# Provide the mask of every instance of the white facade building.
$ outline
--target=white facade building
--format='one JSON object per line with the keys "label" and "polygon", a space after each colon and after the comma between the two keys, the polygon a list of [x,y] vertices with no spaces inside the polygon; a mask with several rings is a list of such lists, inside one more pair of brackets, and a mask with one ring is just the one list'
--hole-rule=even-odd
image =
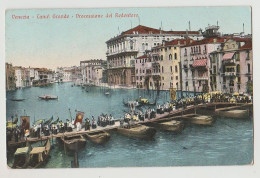
{"label": "white facade building", "polygon": [[144,55],[146,50],[150,50],[154,47],[162,44],[162,41],[170,41],[175,39],[179,39],[190,38],[196,40],[201,40],[203,37],[201,31],[165,31],[160,29],[156,29],[140,25],[136,27],[121,33],[120,35],[110,39],[106,42],[107,46],[107,57],[108,79],[108,83],[111,84],[121,85],[125,85],[129,86],[130,85],[135,84],[135,76],[134,63],[136,57]]}

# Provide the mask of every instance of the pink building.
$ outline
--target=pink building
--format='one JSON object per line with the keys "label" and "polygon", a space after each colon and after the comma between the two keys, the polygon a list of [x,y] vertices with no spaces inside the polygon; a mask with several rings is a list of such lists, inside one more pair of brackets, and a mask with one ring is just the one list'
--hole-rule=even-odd
{"label": "pink building", "polygon": [[146,54],[142,56],[136,58],[135,65],[136,84],[136,87],[139,88],[145,88],[146,84],[145,83],[146,76],[151,75],[152,69],[152,65],[151,56],[150,54]]}
{"label": "pink building", "polygon": [[231,38],[221,45],[221,49],[220,49],[211,53],[211,85],[214,90],[220,90],[226,93],[236,93],[234,92],[243,93],[247,93],[247,82],[252,80],[252,67],[253,69],[252,62],[252,38]]}
{"label": "pink building", "polygon": [[210,53],[219,49],[221,44],[227,40],[223,37],[219,37],[215,36],[216,37],[209,37],[202,40],[196,41],[193,42],[185,46],[181,47],[181,55],[182,77],[182,87],[183,91],[198,92],[207,92],[211,90],[210,85]]}

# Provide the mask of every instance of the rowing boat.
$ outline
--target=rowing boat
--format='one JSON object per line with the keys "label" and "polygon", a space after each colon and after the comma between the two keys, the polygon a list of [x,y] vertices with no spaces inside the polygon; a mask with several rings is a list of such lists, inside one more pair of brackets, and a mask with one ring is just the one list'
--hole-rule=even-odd
{"label": "rowing boat", "polygon": [[50,144],[50,140],[48,139],[43,147],[36,147],[32,148],[31,152],[30,153],[29,163],[27,168],[38,168],[45,164],[46,162],[47,164],[47,162],[50,157],[49,153],[50,151],[51,146]]}
{"label": "rowing boat", "polygon": [[18,169],[22,168],[26,168],[29,162],[29,154],[32,148],[30,146],[26,146],[28,147],[17,148],[16,152],[14,154],[14,162],[12,168],[18,168]]}
{"label": "rowing boat", "polygon": [[107,142],[110,138],[110,134],[108,134],[108,133],[104,131],[101,131],[97,132],[87,133],[85,134],[88,139],[92,142],[97,144],[101,144]]}
{"label": "rowing boat", "polygon": [[59,138],[58,140],[60,140],[62,144],[64,144],[66,148],[70,150],[71,151],[78,151],[85,147],[86,145],[86,139],[81,135],[71,135],[69,136],[64,136]]}
{"label": "rowing boat", "polygon": [[154,128],[143,125],[135,125],[133,126],[129,127],[131,128],[121,127],[117,128],[117,132],[123,135],[131,137],[140,138],[146,139],[153,138],[156,132],[156,130]]}

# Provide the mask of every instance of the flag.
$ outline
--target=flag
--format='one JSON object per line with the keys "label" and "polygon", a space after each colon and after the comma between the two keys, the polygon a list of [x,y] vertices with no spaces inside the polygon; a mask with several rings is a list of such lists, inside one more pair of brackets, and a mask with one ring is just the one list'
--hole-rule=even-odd
{"label": "flag", "polygon": [[170,99],[172,100],[176,100],[176,88],[170,88]]}
{"label": "flag", "polygon": [[74,125],[78,122],[82,123],[83,118],[84,116],[84,112],[79,112],[78,110],[76,117],[76,121],[75,119]]}
{"label": "flag", "polygon": [[20,118],[21,128],[25,130],[29,130],[30,128],[30,117],[28,116],[20,116]]}

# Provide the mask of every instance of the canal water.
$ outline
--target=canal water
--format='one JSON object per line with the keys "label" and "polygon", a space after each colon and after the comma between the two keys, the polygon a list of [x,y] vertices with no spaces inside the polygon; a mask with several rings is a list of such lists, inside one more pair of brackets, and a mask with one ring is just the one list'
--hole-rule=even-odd
{"label": "canal water", "polygon": [[[209,126],[187,125],[181,134],[174,134],[167,132],[157,131],[153,140],[143,140],[125,137],[117,134],[111,134],[111,138],[105,145],[98,145],[88,142],[86,148],[79,153],[79,163],[80,167],[133,167],[188,166],[221,165],[241,165],[250,164],[253,159],[253,118],[239,119],[225,118],[216,116],[216,121],[213,126]],[[7,114],[7,120],[11,120],[11,116],[18,115],[18,117],[25,114],[31,116],[31,121],[41,119],[48,119],[53,115],[55,120],[58,117],[64,121],[70,118],[69,108],[74,119],[76,114],[75,110],[83,111],[87,117],[95,116],[96,117],[102,113],[112,114],[116,118],[120,118],[127,109],[122,104],[122,100],[132,100],[141,96],[153,99],[158,98],[158,102],[162,103],[169,100],[169,93],[167,92],[149,92],[143,90],[129,89],[110,89],[99,87],[89,87],[86,89],[76,86],[72,87],[70,83],[63,83],[41,88],[35,87],[8,92],[6,98]],[[73,159],[73,153],[66,152],[53,140],[50,154],[51,158],[45,166],[47,168],[69,168]],[[38,96],[46,94],[57,95],[60,99],[51,101],[43,101],[38,99]],[[9,100],[13,98],[22,98],[27,99],[22,102],[16,102]],[[12,165],[12,156],[8,154],[8,165]],[[103,94],[108,91],[111,92],[109,96]]]}

